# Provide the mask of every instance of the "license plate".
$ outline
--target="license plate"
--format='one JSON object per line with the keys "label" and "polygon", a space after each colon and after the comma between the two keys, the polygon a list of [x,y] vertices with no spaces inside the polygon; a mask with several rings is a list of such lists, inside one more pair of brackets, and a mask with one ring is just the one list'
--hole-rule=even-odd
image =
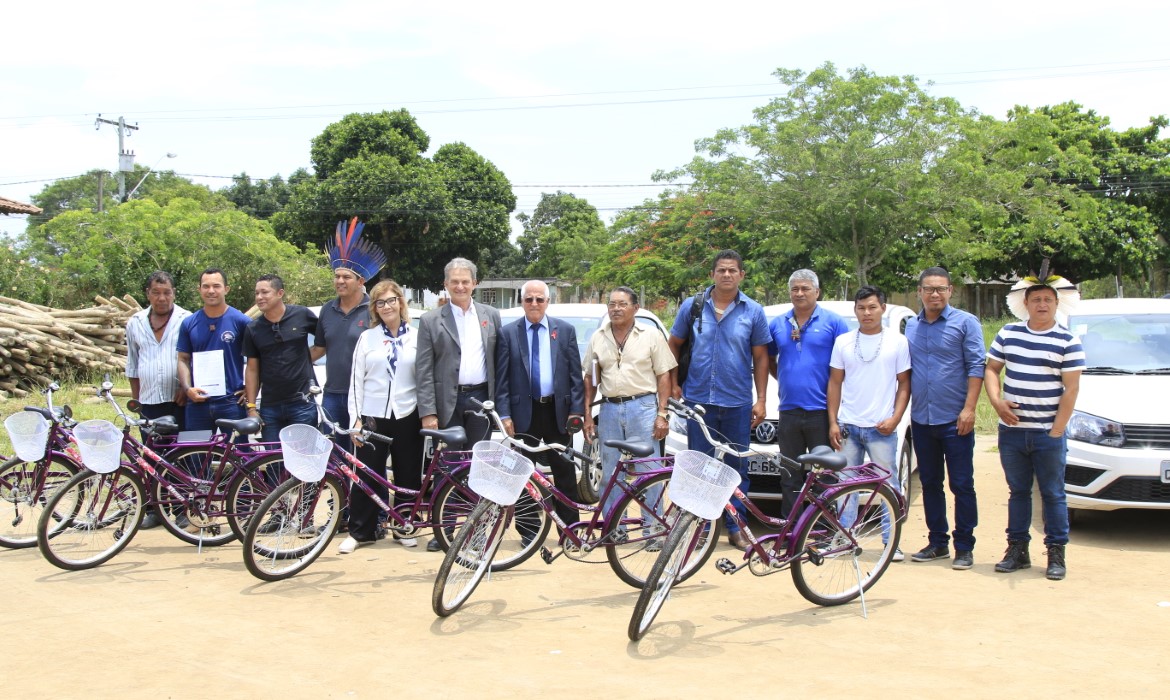
{"label": "license plate", "polygon": [[784,471],[779,464],[773,461],[756,458],[750,458],[748,462],[748,473],[752,475],[769,475],[782,476]]}
{"label": "license plate", "polygon": [[1161,462],[1161,482],[1164,483],[1170,484],[1170,460]]}

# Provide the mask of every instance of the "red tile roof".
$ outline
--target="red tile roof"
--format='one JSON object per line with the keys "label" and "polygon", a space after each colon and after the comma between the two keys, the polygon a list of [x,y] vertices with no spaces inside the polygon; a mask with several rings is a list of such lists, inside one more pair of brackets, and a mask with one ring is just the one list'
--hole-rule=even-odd
{"label": "red tile roof", "polygon": [[42,212],[42,209],[33,205],[20,202],[0,197],[0,213],[9,214],[38,214]]}

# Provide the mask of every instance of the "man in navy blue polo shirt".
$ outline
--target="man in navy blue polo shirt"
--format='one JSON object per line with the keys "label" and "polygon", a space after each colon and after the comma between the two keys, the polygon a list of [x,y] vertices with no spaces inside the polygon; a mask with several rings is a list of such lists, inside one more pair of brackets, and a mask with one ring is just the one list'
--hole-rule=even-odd
{"label": "man in navy blue polo shirt", "polygon": [[[793,308],[772,321],[769,327],[771,342],[769,347],[770,369],[779,384],[780,418],[777,439],[780,453],[793,459],[817,446],[830,445],[827,396],[832,351],[836,338],[850,330],[844,320],[837,314],[816,304],[820,296],[819,279],[812,270],[800,269],[791,274],[788,285]],[[782,478],[781,517],[788,519],[803,483],[803,473],[786,473]]]}
{"label": "man in navy blue polo shirt", "polygon": [[[712,285],[702,294],[701,313],[695,319],[692,308],[696,300],[691,296],[680,305],[669,339],[669,346],[676,359],[687,338],[692,339],[691,364],[683,386],[674,388],[675,396],[701,404],[706,410],[705,421],[715,434],[722,434],[737,450],[744,450],[750,442],[751,430],[765,418],[769,337],[767,321],[761,305],[742,293],[739,287],[745,276],[742,257],[735,250],[724,250],[716,255],[711,272]],[[688,448],[713,455],[715,451],[692,420],[688,425]],[[750,546],[746,538],[731,518],[725,515],[731,545],[745,551]],[[750,485],[745,459],[728,455],[724,460],[741,474],[741,490],[746,493]],[[743,517],[747,515],[746,507],[736,498],[732,502]],[[755,389],[755,402],[751,400],[753,385]]]}
{"label": "man in navy blue polo shirt", "polygon": [[943,486],[945,476],[955,500],[955,519],[953,535],[955,552],[952,568],[962,570],[973,567],[974,532],[978,519],[973,467],[975,409],[983,383],[985,364],[985,347],[980,323],[974,315],[948,305],[953,290],[949,273],[941,267],[931,267],[921,272],[918,292],[923,307],[916,317],[909,319],[906,329],[913,368],[911,375],[911,399],[912,439],[922,490],[922,500],[929,537],[927,546],[910,557],[913,562],[923,562],[946,558],[950,556],[946,499]]}

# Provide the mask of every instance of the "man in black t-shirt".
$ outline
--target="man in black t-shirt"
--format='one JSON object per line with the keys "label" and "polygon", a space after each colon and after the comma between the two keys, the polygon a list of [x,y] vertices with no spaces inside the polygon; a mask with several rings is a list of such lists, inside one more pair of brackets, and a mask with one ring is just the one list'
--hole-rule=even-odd
{"label": "man in black t-shirt", "polygon": [[[285,304],[283,282],[279,276],[271,274],[259,277],[255,289],[255,301],[262,314],[247,326],[243,340],[243,353],[246,358],[245,383],[248,415],[258,415],[263,423],[262,438],[263,442],[277,442],[281,428],[295,424],[316,425],[318,421],[316,404],[303,399],[314,379],[307,337],[316,327],[318,318],[307,307]],[[263,389],[263,405],[257,409],[256,398]]]}

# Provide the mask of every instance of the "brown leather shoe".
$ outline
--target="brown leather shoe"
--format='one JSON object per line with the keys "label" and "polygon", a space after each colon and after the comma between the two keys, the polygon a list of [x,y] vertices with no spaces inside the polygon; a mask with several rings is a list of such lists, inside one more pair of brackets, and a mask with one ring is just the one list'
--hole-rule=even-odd
{"label": "brown leather shoe", "polygon": [[738,531],[729,534],[729,542],[731,546],[742,551],[746,551],[750,549],[751,545],[749,541],[742,531]]}

